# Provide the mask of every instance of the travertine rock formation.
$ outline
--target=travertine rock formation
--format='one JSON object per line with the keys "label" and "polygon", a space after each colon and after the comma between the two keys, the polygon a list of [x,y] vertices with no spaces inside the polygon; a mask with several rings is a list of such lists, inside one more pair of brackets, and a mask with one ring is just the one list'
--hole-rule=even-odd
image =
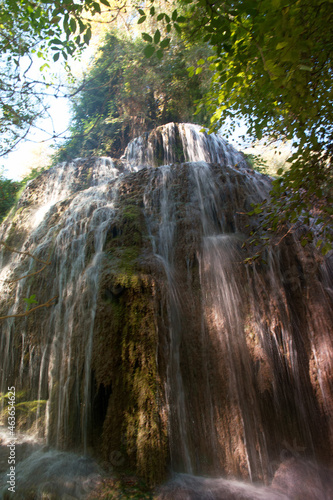
{"label": "travertine rock formation", "polygon": [[93,450],[117,467],[123,461],[153,484],[162,481],[168,470],[198,474],[219,475],[269,483],[281,462],[295,455],[330,464],[333,446],[332,347],[332,258],[324,259],[309,248],[303,249],[295,236],[289,236],[266,252],[265,261],[247,267],[242,245],[257,222],[246,215],[252,204],[267,198],[271,181],[250,169],[242,156],[216,136],[204,136],[198,126],[169,124],[130,143],[121,161],[106,159],[79,160],[47,170],[27,186],[14,213],[3,223],[1,237],[10,246],[50,262],[38,273],[43,264],[26,255],[3,251],[1,270],[1,315],[24,313],[24,299],[35,293],[39,305],[52,300],[50,307],[43,307],[26,316],[1,321],[1,391],[15,385],[18,395],[18,422],[24,429],[36,425],[50,444],[69,449]]}

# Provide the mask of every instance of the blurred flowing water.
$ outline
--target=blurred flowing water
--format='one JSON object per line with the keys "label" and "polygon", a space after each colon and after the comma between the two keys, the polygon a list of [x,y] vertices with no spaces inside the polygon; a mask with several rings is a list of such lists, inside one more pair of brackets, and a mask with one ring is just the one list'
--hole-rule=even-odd
{"label": "blurred flowing water", "polygon": [[[110,296],[114,304],[128,284],[103,291],[106,273],[118,266],[119,256],[106,251],[107,244],[122,235],[116,225],[123,209],[120,201],[137,193],[136,206],[145,221],[144,245],[136,260],[154,285],[151,291],[157,342],[156,363],[162,398],[156,398],[160,420],[167,420],[168,456],[165,466],[180,474],[160,494],[160,498],[297,498],[287,484],[296,484],[301,472],[310,467],[314,483],[320,476],[322,488],[312,489],[312,498],[330,498],[330,480],[317,471],[331,466],[333,446],[332,326],[333,268],[331,255],[324,259],[312,249],[303,249],[295,235],[266,250],[265,261],[247,266],[242,245],[258,222],[245,216],[253,204],[268,198],[271,180],[251,169],[243,157],[220,137],[201,133],[199,125],[169,124],[131,141],[121,159],[78,160],[49,169],[27,186],[14,213],[1,225],[1,240],[23,253],[1,252],[1,314],[14,316],[0,323],[1,395],[15,385],[18,404],[31,403],[22,424],[43,441],[17,464],[17,480],[25,491],[38,482],[36,498],[43,498],[45,483],[51,483],[55,498],[85,498],[99,480],[100,468],[91,460],[71,452],[99,455],[105,443],[96,438],[96,432],[105,435],[108,415],[118,406],[112,398],[114,385],[98,387],[93,359],[100,333],[100,317],[108,306],[102,297]],[[23,299],[36,294],[40,304],[53,299],[50,305],[21,318]],[[250,481],[270,484],[275,475],[272,487],[250,486]],[[140,454],[140,429],[136,429],[137,458]],[[49,264],[39,273],[42,263],[29,257],[28,253]],[[300,464],[280,469],[289,459]],[[134,216],[126,207],[128,225]],[[7,398],[1,398],[4,417]],[[120,428],[113,428],[110,435],[123,432]],[[202,475],[228,478],[209,480]],[[117,356],[111,347],[106,356]],[[231,481],[237,477],[247,483]]]}

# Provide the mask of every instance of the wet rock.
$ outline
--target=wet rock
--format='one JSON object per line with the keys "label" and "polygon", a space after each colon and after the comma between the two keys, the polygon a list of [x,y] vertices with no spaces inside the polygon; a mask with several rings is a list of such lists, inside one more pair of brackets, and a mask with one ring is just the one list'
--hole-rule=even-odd
{"label": "wet rock", "polygon": [[333,497],[333,470],[321,466],[311,462],[295,458],[291,458],[280,465],[274,476],[272,484],[273,489],[287,495],[290,500],[295,500],[299,499],[306,500],[331,500]]}
{"label": "wet rock", "polygon": [[272,491],[271,489],[244,483],[240,481],[235,481],[218,478],[206,478],[188,475],[180,475],[158,490],[157,500],[291,500],[282,493]]}
{"label": "wet rock", "polygon": [[[16,414],[18,427],[36,429],[58,448],[86,450],[91,448],[113,467],[127,466],[152,485],[163,481],[168,470],[270,483],[276,464],[295,441],[303,451],[329,464],[333,453],[332,334],[332,265],[313,248],[304,250],[295,234],[279,235],[264,257],[249,266],[243,262],[253,251],[244,250],[243,243],[258,227],[261,218],[247,216],[252,203],[260,203],[269,195],[270,180],[250,169],[242,156],[220,138],[199,133],[200,126],[170,124],[132,141],[123,159],[115,162],[105,158],[75,161],[52,168],[33,181],[24,192],[16,213],[1,228],[1,238],[46,262],[44,269],[27,255],[4,252],[0,268],[0,311],[24,314],[2,324],[0,348],[2,388],[17,386]],[[204,495],[255,495],[269,490],[254,491],[251,485],[194,479],[192,483]],[[53,304],[25,317],[25,299],[35,292],[40,306],[55,296]],[[188,479],[176,484],[177,495],[197,495]],[[72,494],[72,479],[68,479],[68,494]]]}

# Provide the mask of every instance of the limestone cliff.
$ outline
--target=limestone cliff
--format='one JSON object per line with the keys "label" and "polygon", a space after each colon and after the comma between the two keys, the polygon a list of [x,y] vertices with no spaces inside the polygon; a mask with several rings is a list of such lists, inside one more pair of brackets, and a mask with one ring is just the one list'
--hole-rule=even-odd
{"label": "limestone cliff", "polygon": [[[250,169],[243,157],[218,137],[201,134],[199,126],[170,124],[131,142],[121,160],[102,159],[78,160],[49,169],[28,185],[13,213],[1,226],[1,239],[24,254],[3,251],[1,258],[1,315],[25,314],[25,299],[35,293],[38,304],[51,303],[27,315],[1,321],[1,392],[14,385],[18,394],[18,422],[23,429],[37,426],[48,442],[61,448],[91,450],[114,465],[127,465],[152,484],[162,481],[168,470],[200,474],[222,475],[269,482],[281,461],[296,454],[330,464],[333,448],[332,347],[332,257],[322,258],[311,248],[303,249],[296,237],[290,235],[265,252],[265,260],[249,266],[244,263],[247,253],[241,246],[258,221],[246,215],[252,204],[267,198],[271,181]],[[34,254],[38,262],[25,253]]]}

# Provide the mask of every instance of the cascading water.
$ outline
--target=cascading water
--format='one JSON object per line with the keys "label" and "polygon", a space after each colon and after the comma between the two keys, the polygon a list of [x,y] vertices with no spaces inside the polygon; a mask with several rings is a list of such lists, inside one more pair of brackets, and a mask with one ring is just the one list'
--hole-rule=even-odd
{"label": "cascading water", "polygon": [[[272,489],[263,490],[227,480],[210,480],[188,475],[180,476],[161,493],[161,498],[177,498],[178,492],[185,488],[189,498],[294,498],[301,490],[301,471],[318,471],[314,464],[330,465],[333,448],[332,347],[332,258],[322,259],[311,250],[302,248],[295,237],[289,236],[267,252],[266,262],[245,266],[242,244],[257,221],[246,216],[252,204],[267,198],[271,182],[248,166],[243,156],[217,136],[202,134],[198,125],[169,124],[130,142],[121,160],[100,159],[89,161],[80,160],[48,170],[28,185],[15,212],[2,226],[1,240],[23,253],[1,253],[1,313],[12,317],[1,322],[1,394],[15,385],[21,407],[30,409],[27,415],[18,410],[18,426],[37,431],[53,447],[95,452],[110,462],[117,455],[152,484],[162,480],[168,467],[175,472],[270,482],[277,469]],[[24,300],[34,293],[41,308],[24,316]],[[331,485],[326,481],[311,498],[324,498]],[[298,469],[292,461],[311,460]],[[57,460],[66,460],[61,451],[54,451]],[[34,464],[43,459],[36,454]],[[3,410],[8,399],[2,397]]]}
{"label": "cascading water", "polygon": [[[174,271],[174,254],[173,250],[176,224],[175,219],[175,206],[171,197],[172,190],[169,188],[172,184],[174,173],[168,165],[160,167],[151,173],[145,196],[145,212],[148,219],[148,229],[151,223],[149,217],[153,218],[153,208],[149,205],[157,199],[159,206],[159,215],[158,234],[154,237],[149,230],[154,250],[154,255],[161,263],[164,269],[167,286],[167,301],[169,324],[169,344],[168,363],[165,392],[170,414],[169,431],[171,440],[178,444],[171,446],[171,463],[174,467],[179,462],[184,463],[186,471],[192,472],[192,466],[188,448],[188,439],[186,422],[187,418],[183,383],[180,365],[180,346],[182,335],[181,307],[178,287]],[[174,457],[176,448],[181,451],[177,453],[178,458]],[[173,430],[177,429],[176,436],[172,436]]]}
{"label": "cascading water", "polygon": [[[40,434],[45,433],[46,442],[67,448],[78,443],[86,450],[89,424],[91,399],[91,360],[94,320],[96,309],[99,273],[106,230],[113,213],[113,207],[116,190],[108,185],[119,174],[110,160],[100,159],[92,176],[91,187],[73,195],[75,181],[79,168],[75,163],[61,166],[51,171],[50,181],[36,210],[34,206],[24,226],[30,238],[24,241],[20,250],[27,252],[33,248],[33,253],[41,259],[52,252],[52,258],[45,292],[42,297],[54,297],[56,301],[46,319],[43,313],[38,327],[39,339],[37,346],[28,340],[34,325],[23,322],[19,381],[15,383],[16,391],[23,389],[31,394],[26,398],[37,400],[35,430]],[[20,280],[13,307],[5,312],[13,316],[25,297],[30,295],[29,275],[33,276],[36,271],[32,260],[27,273],[28,277]],[[8,329],[4,328],[2,342],[7,336],[6,354],[2,353],[2,360],[15,359],[15,341],[15,323],[11,318]],[[4,395],[12,376],[11,368],[2,372],[1,388]],[[23,258],[14,256],[10,268],[24,274],[20,262]],[[29,187],[21,203],[30,204]],[[64,217],[57,218],[57,210],[64,211]],[[27,373],[26,360],[29,356],[29,367]],[[73,340],[80,335],[80,342]]]}
{"label": "cascading water", "polygon": [[[73,427],[69,428],[70,412],[76,411],[79,422],[75,422],[75,432],[80,432],[85,449],[90,400],[90,367],[92,340],[98,283],[98,275],[107,225],[113,213],[113,203],[116,189],[112,193],[106,183],[112,181],[118,173],[109,160],[105,161],[101,160],[94,173],[91,187],[71,196],[70,190],[76,172],[75,163],[52,170],[51,183],[39,208],[31,213],[32,225],[27,226],[30,240],[25,240],[20,250],[29,251],[33,246],[35,255],[41,258],[54,248],[50,273],[52,277],[47,284],[49,295],[57,299],[47,320],[41,323],[39,331],[41,342],[38,348],[22,341],[20,380],[22,385],[24,375],[24,356],[29,355],[29,384],[32,388],[38,382],[38,400],[47,400],[45,421],[50,422],[50,411],[56,425],[47,427],[47,441],[71,443],[76,438]],[[24,297],[29,297],[30,288],[25,277],[20,283],[13,308],[7,312],[11,315],[15,314]],[[64,217],[51,223],[52,212],[61,200],[67,200],[63,203]],[[73,353],[73,339],[75,335],[81,335],[81,346]],[[8,372],[2,377],[2,391],[6,392],[5,388],[8,384]],[[19,259],[14,259],[11,265],[16,270],[19,266]],[[70,409],[73,399],[78,407]],[[11,344],[12,357],[16,357]],[[73,355],[76,359],[73,367]],[[34,271],[31,267],[28,274]],[[80,378],[74,375],[81,373]],[[41,221],[41,213],[45,214]]]}

